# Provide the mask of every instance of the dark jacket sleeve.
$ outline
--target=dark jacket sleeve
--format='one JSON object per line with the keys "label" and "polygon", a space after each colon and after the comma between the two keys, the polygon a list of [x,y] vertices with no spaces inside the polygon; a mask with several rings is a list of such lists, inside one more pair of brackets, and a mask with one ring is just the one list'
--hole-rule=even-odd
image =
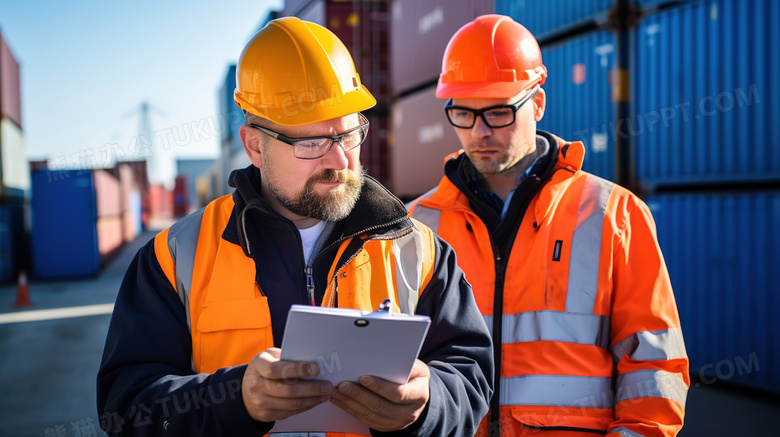
{"label": "dark jacket sleeve", "polygon": [[437,237],[435,269],[431,281],[421,294],[416,313],[431,317],[431,324],[420,354],[420,359],[429,366],[431,373],[429,402],[422,417],[409,428],[396,432],[382,433],[371,430],[374,436],[473,436],[483,417],[487,414],[493,390],[493,376],[494,368],[491,336],[474,299],[471,288],[457,264],[455,252],[446,242]]}
{"label": "dark jacket sleeve", "polygon": [[212,374],[195,374],[192,365],[191,338],[183,305],[174,289],[165,276],[156,258],[152,241],[139,251],[126,273],[117,298],[97,379],[97,405],[101,426],[110,436],[169,436],[173,435],[204,436],[224,435],[237,436],[258,436],[268,432],[274,423],[255,422],[245,410],[241,394],[241,382],[246,366],[221,369]]}

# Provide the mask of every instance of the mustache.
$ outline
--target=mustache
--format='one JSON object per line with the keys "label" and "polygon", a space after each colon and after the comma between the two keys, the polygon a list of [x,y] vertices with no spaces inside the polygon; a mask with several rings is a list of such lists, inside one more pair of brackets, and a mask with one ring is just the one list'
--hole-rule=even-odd
{"label": "mustache", "polygon": [[359,179],[353,170],[341,170],[327,169],[309,179],[310,183],[322,182],[329,183],[346,183],[352,181],[356,181]]}

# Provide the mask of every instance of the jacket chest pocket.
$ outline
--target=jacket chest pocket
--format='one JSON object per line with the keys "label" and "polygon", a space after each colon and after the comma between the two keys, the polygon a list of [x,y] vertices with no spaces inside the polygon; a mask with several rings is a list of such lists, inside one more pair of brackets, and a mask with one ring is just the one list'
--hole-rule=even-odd
{"label": "jacket chest pocket", "polygon": [[212,373],[221,368],[249,363],[255,355],[273,346],[273,340],[269,307],[266,296],[205,302],[203,306],[193,334],[193,363],[197,372]]}

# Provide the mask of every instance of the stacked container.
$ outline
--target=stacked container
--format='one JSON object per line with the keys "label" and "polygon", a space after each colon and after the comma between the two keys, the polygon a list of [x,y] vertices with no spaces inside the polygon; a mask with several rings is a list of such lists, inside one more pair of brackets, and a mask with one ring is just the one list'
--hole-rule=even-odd
{"label": "stacked container", "polygon": [[121,218],[123,230],[123,241],[128,242],[133,241],[142,231],[142,199],[144,191],[142,182],[137,180],[137,172],[133,167],[134,163],[122,163],[117,166],[119,177],[121,196]]}
{"label": "stacked container", "polygon": [[548,77],[543,87],[546,93],[547,105],[544,117],[538,125],[539,129],[545,130],[569,141],[582,141],[586,149],[583,170],[587,171],[610,180],[614,179],[615,159],[615,105],[609,97],[612,89],[612,74],[615,64],[615,43],[613,34],[607,30],[576,37],[559,44],[542,47],[542,60],[548,71]]}
{"label": "stacked container", "polygon": [[390,88],[388,73],[390,66],[388,53],[389,35],[389,1],[381,0],[336,1],[330,0],[289,1],[279,16],[296,16],[302,20],[317,23],[331,30],[344,44],[352,56],[362,84],[370,91],[377,101],[376,106],[363,112],[371,124],[367,138],[361,147],[361,162],[366,172],[384,184],[388,184],[390,177],[390,170],[388,156],[388,140]]}
{"label": "stacked container", "polygon": [[26,151],[24,137],[22,130],[20,80],[20,67],[4,37],[0,33],[0,282],[8,282],[17,280],[19,270],[27,267],[28,259],[28,228],[27,219],[29,208],[30,173],[26,158]]}
{"label": "stacked container", "polygon": [[435,187],[443,176],[443,161],[446,156],[460,149],[460,143],[443,111],[444,100],[435,98],[435,88],[441,69],[443,54],[450,37],[461,27],[478,16],[494,12],[493,0],[398,0],[392,3],[391,20],[391,80],[393,93],[391,151],[391,190],[402,199],[409,200]]}
{"label": "stacked container", "polygon": [[59,278],[84,276],[97,273],[101,263],[109,257],[122,245],[124,236],[122,222],[121,193],[119,181],[113,171],[101,170],[88,171],[80,170],[65,170],[53,172],[46,170],[32,171],[32,256],[35,275],[40,278]]}
{"label": "stacked container", "polygon": [[780,62],[780,30],[775,22],[780,15],[780,3],[769,0],[710,0],[691,3],[645,17],[636,31],[633,75],[635,108],[636,144],[637,177],[647,186],[674,187],[686,185],[729,184],[739,182],[762,183],[780,180],[780,152],[774,133],[780,111],[780,87],[776,77]]}
{"label": "stacked container", "polygon": [[628,33],[630,93],[629,115],[617,120],[614,88],[620,83],[615,67],[619,40],[607,24],[614,1],[560,0],[540,6],[537,2],[496,0],[497,13],[508,14],[531,30],[540,42],[549,76],[544,86],[548,99],[546,114],[539,127],[570,140],[582,140],[586,147],[584,169],[608,179],[615,178],[615,144],[622,140],[631,147],[633,158],[630,167],[656,218],[659,241],[664,252],[676,296],[691,363],[691,373],[705,383],[720,381],[780,393],[780,358],[768,335],[780,328],[770,312],[778,303],[772,268],[780,264],[776,251],[780,237],[774,227],[780,222],[780,144],[770,136],[780,114],[780,87],[775,79],[780,51],[780,31],[775,23],[780,15],[780,3],[770,0],[633,1],[642,11],[638,24]]}

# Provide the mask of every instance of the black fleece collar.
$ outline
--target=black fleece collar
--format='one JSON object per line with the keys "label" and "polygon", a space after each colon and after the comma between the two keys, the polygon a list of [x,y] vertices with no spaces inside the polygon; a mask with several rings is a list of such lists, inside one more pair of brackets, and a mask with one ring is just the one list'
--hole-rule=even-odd
{"label": "black fleece collar", "polygon": [[[385,233],[396,233],[412,226],[408,216],[408,212],[402,202],[372,177],[364,174],[364,182],[360,196],[352,212],[335,226],[342,239],[369,232],[373,236]],[[285,222],[292,226],[292,222],[279,214],[261,193],[261,173],[253,164],[246,168],[234,170],[229,177],[229,186],[236,188],[233,194],[235,208],[223,235],[224,239],[240,245],[247,256],[251,256],[251,248],[247,240],[248,212],[256,212],[261,220],[271,220],[277,222]]]}
{"label": "black fleece collar", "polygon": [[[544,181],[554,168],[558,154],[558,142],[550,133],[537,129],[537,135],[547,140],[549,147],[546,154],[541,155],[534,163],[528,174],[516,191],[510,203],[510,209],[504,221],[493,208],[482,201],[469,187],[467,178],[469,173],[465,167],[472,165],[466,154],[463,153],[455,159],[448,160],[445,165],[445,175],[467,198],[472,209],[488,227],[491,232],[495,231],[502,222],[513,223],[516,219],[515,214],[511,213],[513,209],[517,209],[518,205],[524,204],[528,196],[533,196],[540,187],[535,181]],[[526,185],[528,189],[520,190]]]}

